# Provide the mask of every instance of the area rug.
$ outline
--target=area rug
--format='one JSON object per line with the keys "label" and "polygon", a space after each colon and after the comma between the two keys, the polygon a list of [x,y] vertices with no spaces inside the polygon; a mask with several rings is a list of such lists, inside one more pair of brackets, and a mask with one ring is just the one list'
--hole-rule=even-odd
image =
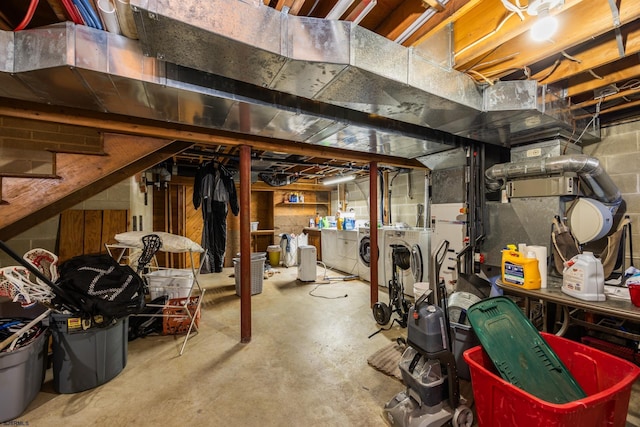
{"label": "area rug", "polygon": [[380,371],[401,381],[403,381],[399,367],[399,363],[403,352],[406,347],[395,342],[393,342],[374,353],[366,360],[371,366]]}

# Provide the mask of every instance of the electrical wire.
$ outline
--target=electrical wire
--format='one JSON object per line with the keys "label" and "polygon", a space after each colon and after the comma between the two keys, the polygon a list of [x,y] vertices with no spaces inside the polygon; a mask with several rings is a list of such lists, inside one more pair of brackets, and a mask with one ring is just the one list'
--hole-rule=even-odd
{"label": "electrical wire", "polygon": [[596,120],[600,113],[600,107],[604,98],[605,97],[601,98],[596,106],[596,111],[589,122],[587,124],[577,139],[573,142],[569,141],[569,143],[579,144],[579,143],[581,139],[584,135],[587,130],[595,120]]}
{"label": "electrical wire", "polygon": [[27,27],[31,21],[36,10],[39,2],[39,0],[31,0],[31,1],[28,8],[26,13],[23,19],[14,30],[15,31],[20,31]]}
{"label": "electrical wire", "polygon": [[321,286],[330,285],[328,284],[316,284],[316,285],[310,292],[309,290],[309,295],[317,298],[330,299],[338,299],[347,298],[349,294],[339,295],[341,296],[336,296],[330,297],[332,296],[319,295],[312,293],[314,292]]}

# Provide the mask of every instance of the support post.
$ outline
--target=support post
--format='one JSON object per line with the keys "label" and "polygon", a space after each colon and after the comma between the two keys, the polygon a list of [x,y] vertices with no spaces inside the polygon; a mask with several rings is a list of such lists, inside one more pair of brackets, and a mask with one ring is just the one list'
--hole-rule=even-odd
{"label": "support post", "polygon": [[247,343],[251,341],[251,259],[250,210],[251,178],[251,147],[247,145],[241,145],[240,148],[240,254],[240,281],[241,305],[240,309],[241,313],[241,343]]}
{"label": "support post", "polygon": [[370,220],[370,299],[371,308],[378,300],[378,265],[379,253],[382,248],[378,248],[378,201],[377,186],[378,168],[376,162],[370,162],[369,173],[369,184],[370,210],[369,214]]}

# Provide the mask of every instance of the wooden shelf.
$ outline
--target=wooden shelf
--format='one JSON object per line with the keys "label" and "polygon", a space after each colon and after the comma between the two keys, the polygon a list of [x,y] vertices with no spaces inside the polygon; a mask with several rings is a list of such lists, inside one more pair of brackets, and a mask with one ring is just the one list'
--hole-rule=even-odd
{"label": "wooden shelf", "polygon": [[326,202],[281,202],[276,205],[278,206],[283,206],[288,205],[286,206],[295,205],[330,205],[330,203]]}

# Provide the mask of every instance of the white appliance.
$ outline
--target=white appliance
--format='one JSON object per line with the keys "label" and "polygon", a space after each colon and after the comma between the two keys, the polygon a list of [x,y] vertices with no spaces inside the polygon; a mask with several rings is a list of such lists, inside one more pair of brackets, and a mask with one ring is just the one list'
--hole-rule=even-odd
{"label": "white appliance", "polygon": [[[360,280],[370,282],[371,248],[370,228],[366,227],[360,227],[358,230],[358,273]],[[386,284],[384,273],[384,259],[383,255],[384,247],[384,235],[383,230],[378,230],[378,282],[380,286],[386,286]]]}
{"label": "white appliance", "polygon": [[448,252],[440,269],[440,277],[444,279],[444,283],[450,287],[457,278],[457,256],[465,246],[465,241],[467,225],[466,224],[467,218],[466,214],[462,213],[465,206],[463,203],[448,203],[444,204],[435,204],[431,205],[430,209],[432,229],[432,235],[431,250],[436,252],[443,240],[447,240],[449,244]]}
{"label": "white appliance", "polygon": [[385,285],[386,287],[393,278],[393,251],[394,245],[404,247],[409,257],[409,268],[405,269],[398,269],[398,279],[402,282],[405,294],[413,297],[413,285],[417,282],[425,282],[429,281],[429,264],[431,249],[431,230],[419,228],[409,228],[405,229],[397,228],[389,228],[384,230],[384,269]]}
{"label": "white appliance", "polygon": [[309,245],[302,245],[297,248],[298,256],[298,280],[307,282],[316,280],[317,276],[316,267],[317,259],[317,255],[315,246]]}

